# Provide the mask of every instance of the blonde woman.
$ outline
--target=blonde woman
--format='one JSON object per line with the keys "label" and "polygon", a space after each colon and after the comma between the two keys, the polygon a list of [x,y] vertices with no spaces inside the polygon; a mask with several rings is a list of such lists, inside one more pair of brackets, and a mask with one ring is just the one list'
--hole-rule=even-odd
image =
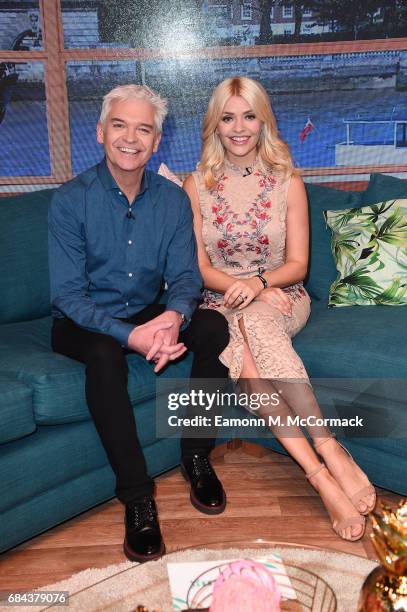
{"label": "blonde woman", "polygon": [[[227,79],[218,85],[212,95],[204,121],[202,153],[198,169],[184,181],[184,187],[191,199],[200,267],[205,286],[203,306],[222,312],[229,322],[230,342],[219,358],[229,369],[230,378],[241,381],[249,391],[280,392],[279,412],[321,415],[302,362],[292,347],[291,338],[306,324],[310,311],[310,299],[302,283],[307,271],[309,233],[306,195],[302,179],[294,167],[288,146],[279,135],[267,92],[257,81],[241,76]],[[364,474],[328,430],[309,431],[323,463],[300,430],[291,430],[289,437],[282,434],[283,429],[275,428],[276,436],[291,455],[303,468],[308,479],[320,495],[330,516],[335,533],[347,540],[356,540],[364,536],[365,516],[375,505],[375,491]]]}

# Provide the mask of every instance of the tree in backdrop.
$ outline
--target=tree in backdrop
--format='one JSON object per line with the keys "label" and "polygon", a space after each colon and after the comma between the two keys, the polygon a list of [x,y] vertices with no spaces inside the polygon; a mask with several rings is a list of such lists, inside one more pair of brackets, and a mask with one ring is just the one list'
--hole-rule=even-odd
{"label": "tree in backdrop", "polygon": [[167,48],[183,46],[202,46],[202,14],[201,10],[202,0],[171,0],[171,2],[162,2],[162,0],[136,0],[121,0],[117,3],[110,0],[101,0],[99,7],[99,30],[102,42],[121,43],[134,48]]}
{"label": "tree in backdrop", "polygon": [[256,41],[256,44],[271,44],[273,37],[271,26],[271,11],[275,3],[275,0],[258,0],[259,9],[260,13],[260,26],[259,35]]}
{"label": "tree in backdrop", "polygon": [[273,37],[271,21],[271,11],[273,7],[292,7],[294,16],[294,27],[293,40],[300,40],[304,10],[311,9],[315,20],[315,25],[328,25],[331,32],[340,31],[352,32],[352,38],[357,39],[361,31],[370,32],[372,36],[382,37],[397,33],[405,36],[407,29],[407,0],[257,0],[260,12],[260,34],[257,40],[258,44],[269,44],[273,42]]}
{"label": "tree in backdrop", "polygon": [[381,31],[381,36],[385,36],[391,22],[396,23],[399,11],[402,4],[406,4],[406,0],[312,0],[312,6],[316,15],[316,22],[320,24],[330,25],[331,31],[343,30],[353,33],[353,39],[357,39],[361,30],[374,32],[377,27],[377,22],[379,15],[383,15],[380,27]]}
{"label": "tree in backdrop", "polygon": [[390,32],[395,33],[400,30],[405,36],[407,25],[407,0],[384,0],[382,4],[383,6],[383,29],[385,33]]}

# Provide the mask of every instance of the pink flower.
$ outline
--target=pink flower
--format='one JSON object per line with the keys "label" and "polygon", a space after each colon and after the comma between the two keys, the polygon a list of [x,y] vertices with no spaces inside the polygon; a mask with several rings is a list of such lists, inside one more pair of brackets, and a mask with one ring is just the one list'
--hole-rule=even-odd
{"label": "pink flower", "polygon": [[221,239],[220,239],[217,244],[218,248],[222,249],[228,246],[229,242],[227,240]]}
{"label": "pink flower", "polygon": [[213,213],[217,213],[219,209],[217,206],[212,206],[212,211]]}
{"label": "pink flower", "polygon": [[257,254],[260,254],[261,252],[260,246],[259,248],[257,245],[255,250]]}
{"label": "pink flower", "polygon": [[269,244],[269,240],[267,236],[266,235],[262,235],[258,238],[258,242],[260,242],[260,244],[268,245]]}
{"label": "pink flower", "polygon": [[256,217],[262,220],[266,220],[268,217],[267,213],[265,212],[260,212],[262,213],[258,213],[257,212]]}
{"label": "pink flower", "polygon": [[251,227],[254,228],[258,227],[257,226],[257,223],[254,219],[251,223]]}
{"label": "pink flower", "polygon": [[216,223],[220,225],[224,223],[225,217],[223,216],[218,216],[216,219]]}
{"label": "pink flower", "polygon": [[229,232],[233,229],[233,225],[230,223],[228,223],[226,227],[227,231]]}
{"label": "pink flower", "polygon": [[263,201],[260,203],[263,208],[270,208],[271,206],[271,202],[269,201]]}
{"label": "pink flower", "polygon": [[232,249],[228,249],[227,252],[228,255],[230,256],[234,254],[234,250]]}

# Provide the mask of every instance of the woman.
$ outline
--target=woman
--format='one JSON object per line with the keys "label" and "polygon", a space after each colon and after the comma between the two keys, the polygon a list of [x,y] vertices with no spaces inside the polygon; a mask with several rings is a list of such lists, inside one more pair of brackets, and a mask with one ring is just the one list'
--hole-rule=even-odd
{"label": "woman", "polygon": [[[230,342],[220,358],[229,369],[231,378],[241,381],[247,391],[280,392],[279,412],[283,414],[321,415],[302,362],[292,347],[291,339],[306,323],[310,310],[310,300],[301,283],[307,272],[309,231],[306,195],[302,179],[294,168],[288,146],[279,136],[267,93],[259,83],[246,77],[234,77],[219,84],[212,95],[204,121],[202,154],[198,169],[184,181],[184,187],[190,197],[193,209],[200,267],[205,286],[203,307],[219,309],[229,321]],[[328,430],[309,431],[323,464],[301,430],[291,431],[289,437],[276,427],[275,435],[291,455],[303,468],[308,479],[320,495],[331,518],[333,528],[338,535],[347,540],[357,540],[363,536],[365,525],[364,517],[375,505],[375,493],[366,476]]]}

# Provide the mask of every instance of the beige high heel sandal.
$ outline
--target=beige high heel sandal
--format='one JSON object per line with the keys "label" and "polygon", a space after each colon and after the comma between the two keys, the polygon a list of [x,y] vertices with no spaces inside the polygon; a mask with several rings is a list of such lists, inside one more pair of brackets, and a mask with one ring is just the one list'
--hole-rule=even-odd
{"label": "beige high heel sandal", "polygon": [[[365,528],[366,524],[365,518],[359,514],[350,517],[339,521],[336,520],[332,521],[332,518],[328,510],[327,510],[332,522],[332,527],[334,532],[342,539],[349,541],[356,541],[362,538],[365,532]],[[362,525],[363,527],[361,534],[348,538],[342,536],[341,531],[349,527],[355,526],[356,525]],[[328,469],[322,462],[319,466],[310,472],[305,474],[306,478],[310,481],[311,478],[319,473],[323,469]],[[309,483],[313,486],[311,482]]]}
{"label": "beige high heel sandal", "polygon": [[[373,486],[369,483],[370,484],[366,486],[357,491],[356,493],[349,497],[344,490],[344,492],[355,507],[362,515],[366,516],[373,511],[376,505],[376,492]],[[336,436],[333,434],[328,437],[317,443],[314,443],[314,448],[317,449],[331,439],[336,439]],[[356,462],[354,460],[351,454],[346,447],[344,447],[337,439],[336,441],[338,444],[346,453],[349,457],[352,462],[360,469]],[[365,502],[363,498],[369,495],[374,495],[374,499],[373,503],[369,505]],[[358,506],[360,502],[366,504],[367,508],[365,511],[359,511]]]}

